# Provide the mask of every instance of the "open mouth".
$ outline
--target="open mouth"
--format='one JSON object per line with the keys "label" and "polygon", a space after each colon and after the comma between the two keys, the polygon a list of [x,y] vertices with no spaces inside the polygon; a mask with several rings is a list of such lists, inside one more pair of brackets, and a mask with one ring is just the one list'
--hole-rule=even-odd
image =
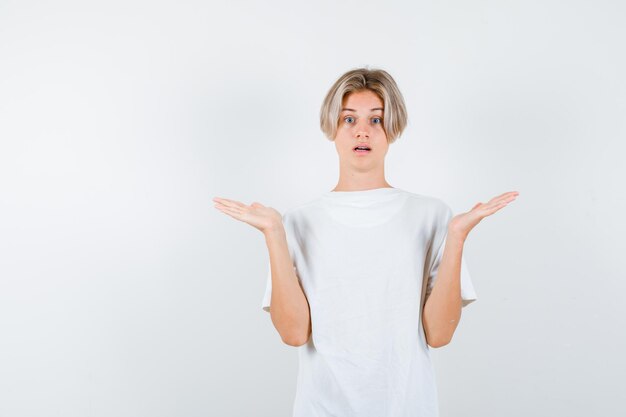
{"label": "open mouth", "polygon": [[371,150],[372,149],[366,146],[357,146],[353,148],[353,151],[357,153],[369,153]]}

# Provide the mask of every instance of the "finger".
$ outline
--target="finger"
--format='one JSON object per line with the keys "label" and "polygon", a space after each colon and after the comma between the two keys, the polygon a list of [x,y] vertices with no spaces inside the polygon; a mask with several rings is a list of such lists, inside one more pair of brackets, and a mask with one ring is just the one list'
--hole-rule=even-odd
{"label": "finger", "polygon": [[495,197],[489,200],[487,204],[496,203],[498,203],[508,197],[508,194],[506,193]]}
{"label": "finger", "polygon": [[515,195],[515,196],[519,195],[519,192],[517,191],[508,191],[510,192],[506,192],[500,195],[500,197],[504,196]]}
{"label": "finger", "polygon": [[224,198],[217,201],[216,202],[228,207],[237,207],[241,208],[246,207],[246,205],[238,201],[233,200],[229,200],[225,198]]}
{"label": "finger", "polygon": [[497,211],[504,207],[504,205],[500,206],[497,206],[493,208],[489,209],[486,209],[480,213],[479,214],[480,219],[482,219],[489,216],[493,214]]}
{"label": "finger", "polygon": [[515,200],[516,198],[516,196],[506,196],[506,197],[499,199],[493,202],[492,204],[498,205],[504,203],[508,203]]}
{"label": "finger", "polygon": [[242,213],[236,209],[233,209],[228,207],[222,206],[224,207],[219,207],[218,209],[228,215],[238,220],[242,220]]}
{"label": "finger", "polygon": [[477,211],[479,215],[484,217],[492,214],[496,211],[507,205],[510,201],[504,200],[503,201],[495,202],[490,202],[482,205]]}
{"label": "finger", "polygon": [[241,219],[237,218],[239,217],[230,213],[225,212],[225,214],[234,219],[239,221]]}
{"label": "finger", "polygon": [[505,193],[501,196],[505,199],[515,199],[519,194],[519,192],[515,191],[512,191]]}
{"label": "finger", "polygon": [[509,202],[514,200],[517,196],[517,194],[512,194],[515,192],[507,192],[509,193],[504,193],[503,195],[496,197],[492,199],[487,203],[488,205],[493,204],[499,204],[504,201],[505,201]]}
{"label": "finger", "polygon": [[508,203],[509,203],[513,201],[517,198],[517,194],[510,194],[502,201]]}
{"label": "finger", "polygon": [[244,207],[237,205],[232,204],[228,202],[215,202],[214,205],[216,208],[225,209],[235,210],[240,212],[244,210],[245,206]]}
{"label": "finger", "polygon": [[485,214],[488,216],[498,211],[509,204],[509,201],[505,201],[503,202],[502,202],[486,209],[484,213]]}
{"label": "finger", "polygon": [[216,202],[224,205],[230,207],[236,207],[243,208],[247,207],[246,205],[238,201],[222,198],[217,199],[219,200],[213,200]]}
{"label": "finger", "polygon": [[503,198],[504,197],[508,194],[508,192],[504,192],[506,193],[503,193],[492,198],[490,201],[492,201]]}
{"label": "finger", "polygon": [[519,195],[519,192],[515,191],[511,191],[500,194],[492,199],[495,199],[503,198],[505,197],[515,195],[515,196]]}
{"label": "finger", "polygon": [[224,204],[217,203],[216,206],[217,208],[218,206],[223,209],[232,211],[240,213],[244,211],[245,211],[245,207],[242,208],[242,207],[236,205],[232,205]]}
{"label": "finger", "polygon": [[493,203],[489,205],[484,208],[487,213],[492,213],[508,205],[511,201],[506,200],[497,203]]}
{"label": "finger", "polygon": [[246,205],[236,200],[219,197],[214,197],[212,200],[215,202],[219,202],[224,204],[239,205]]}
{"label": "finger", "polygon": [[214,207],[219,210],[222,211],[223,211],[228,207],[224,205],[219,203],[215,203],[217,204],[214,204]]}

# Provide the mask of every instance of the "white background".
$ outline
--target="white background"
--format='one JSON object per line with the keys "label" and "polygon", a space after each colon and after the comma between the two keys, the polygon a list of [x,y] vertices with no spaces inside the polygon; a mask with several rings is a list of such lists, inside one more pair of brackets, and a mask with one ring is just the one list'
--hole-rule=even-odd
{"label": "white background", "polygon": [[339,175],[335,147],[318,129],[318,114],[322,99],[336,78],[349,69],[366,65],[390,71],[405,96],[410,120],[404,135],[390,147],[386,162],[387,180],[395,187],[441,198],[458,213],[505,191],[518,190],[518,199],[474,228],[464,249],[479,300],[467,307],[451,344],[431,351],[436,365],[442,417],[463,416],[489,417],[623,415],[624,329],[626,202],[624,198],[626,115],[626,7],[619,1],[290,2],[111,1],[42,2],[1,0],[0,5],[0,416],[290,416],[297,372],[297,349],[283,344],[261,304],[267,270],[267,250],[261,232],[214,209],[212,196],[267,204],[282,211],[333,189]]}

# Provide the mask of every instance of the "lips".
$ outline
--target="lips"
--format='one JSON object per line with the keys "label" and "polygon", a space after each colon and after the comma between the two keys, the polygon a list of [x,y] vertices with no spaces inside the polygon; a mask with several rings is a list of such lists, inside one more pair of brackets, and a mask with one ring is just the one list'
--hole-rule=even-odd
{"label": "lips", "polygon": [[360,156],[368,154],[371,152],[371,148],[364,146],[358,146],[353,148],[353,151],[355,154]]}

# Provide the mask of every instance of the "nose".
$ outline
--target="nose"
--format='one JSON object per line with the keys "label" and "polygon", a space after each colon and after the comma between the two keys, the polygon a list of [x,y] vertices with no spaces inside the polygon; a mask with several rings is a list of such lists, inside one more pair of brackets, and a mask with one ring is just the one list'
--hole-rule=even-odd
{"label": "nose", "polygon": [[366,121],[365,123],[359,122],[361,123],[358,123],[355,129],[355,138],[360,139],[369,139],[369,128]]}

